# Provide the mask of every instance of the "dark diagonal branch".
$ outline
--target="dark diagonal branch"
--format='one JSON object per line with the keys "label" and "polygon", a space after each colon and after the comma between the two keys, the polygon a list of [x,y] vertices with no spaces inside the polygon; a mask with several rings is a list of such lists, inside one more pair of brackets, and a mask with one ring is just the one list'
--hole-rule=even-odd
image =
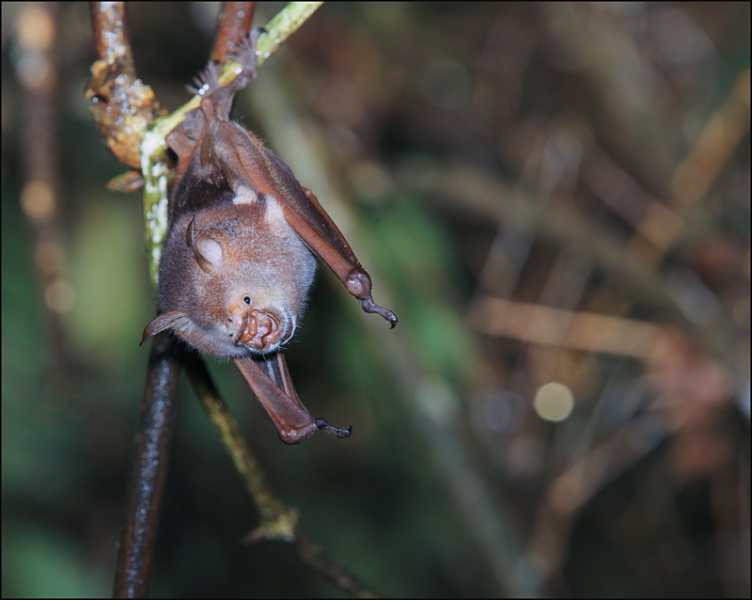
{"label": "dark diagonal branch", "polygon": [[163,488],[166,474],[179,375],[179,364],[173,338],[164,334],[156,337],[152,345],[134,453],[125,523],[121,535],[113,593],[113,597],[147,597],[151,568],[157,534]]}

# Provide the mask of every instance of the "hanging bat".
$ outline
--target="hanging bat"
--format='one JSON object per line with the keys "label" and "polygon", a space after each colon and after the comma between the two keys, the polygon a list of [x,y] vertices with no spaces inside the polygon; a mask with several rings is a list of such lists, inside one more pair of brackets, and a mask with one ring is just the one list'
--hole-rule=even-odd
{"label": "hanging bat", "polygon": [[339,437],[348,437],[351,430],[334,428],[324,420],[311,417],[294,391],[281,349],[293,335],[302,314],[316,268],[316,256],[328,265],[366,312],[380,314],[394,327],[398,320],[392,311],[375,304],[371,296],[371,280],[345,239],[311,191],[301,186],[289,166],[263,145],[254,134],[229,118],[234,94],[256,75],[255,33],[241,45],[238,58],[244,69],[230,84],[219,86],[216,67],[211,63],[197,81],[201,103],[165,139],[177,156],[176,178],[170,196],[170,224],[159,268],[158,316],[147,325],[141,342],[167,329],[196,350],[222,358],[232,358],[269,415],[284,443],[298,443],[321,429]]}

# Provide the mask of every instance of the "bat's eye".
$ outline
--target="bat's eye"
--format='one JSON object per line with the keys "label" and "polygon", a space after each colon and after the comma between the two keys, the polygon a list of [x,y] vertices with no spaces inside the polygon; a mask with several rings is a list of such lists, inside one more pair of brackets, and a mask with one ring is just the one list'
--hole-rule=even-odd
{"label": "bat's eye", "polygon": [[251,305],[251,299],[249,296],[245,296],[244,295],[243,300],[247,305]]}

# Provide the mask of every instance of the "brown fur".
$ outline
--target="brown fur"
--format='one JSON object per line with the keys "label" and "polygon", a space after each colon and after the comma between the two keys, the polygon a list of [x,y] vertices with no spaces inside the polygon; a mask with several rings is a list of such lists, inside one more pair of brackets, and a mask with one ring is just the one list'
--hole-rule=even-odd
{"label": "brown fur", "polygon": [[[167,328],[171,329],[182,339],[200,351],[221,357],[236,357],[248,355],[249,351],[264,353],[276,350],[291,338],[303,311],[306,299],[316,268],[315,258],[285,221],[276,218],[278,211],[272,199],[249,203],[234,204],[229,202],[195,212],[181,215],[171,229],[160,266],[159,307],[162,314],[146,329],[150,335]],[[203,269],[186,236],[191,219],[201,259],[201,239],[209,243],[211,252],[205,251],[213,260],[206,260]]]}

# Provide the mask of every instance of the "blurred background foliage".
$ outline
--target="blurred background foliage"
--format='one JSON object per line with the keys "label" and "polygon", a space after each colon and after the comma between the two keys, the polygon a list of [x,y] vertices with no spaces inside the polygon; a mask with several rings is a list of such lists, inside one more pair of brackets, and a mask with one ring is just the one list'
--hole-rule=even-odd
{"label": "blurred background foliage", "polygon": [[[347,441],[319,434],[300,446],[285,447],[233,367],[211,361],[210,368],[282,499],[300,509],[304,527],[333,557],[379,594],[405,596],[750,596],[749,446],[750,400],[750,16],[748,3],[480,4],[325,4],[265,66],[236,102],[236,114],[285,159],[333,216],[374,278],[374,298],[401,317],[394,331],[360,309],[329,272],[320,272],[301,329],[286,355],[299,393],[313,414],[355,430]],[[107,153],[89,120],[82,92],[93,56],[87,4],[2,3],[2,556],[4,596],[104,596],[109,591],[148,350],[137,345],[155,307],[144,255],[140,196],[108,193],[104,184],[125,169]],[[152,585],[152,596],[341,596],[282,543],[240,544],[258,515],[185,380],[181,392]],[[129,10],[137,72],[170,110],[189,99],[184,87],[206,63],[217,7],[214,3],[134,3]],[[255,23],[266,23],[284,4],[260,4]]]}

